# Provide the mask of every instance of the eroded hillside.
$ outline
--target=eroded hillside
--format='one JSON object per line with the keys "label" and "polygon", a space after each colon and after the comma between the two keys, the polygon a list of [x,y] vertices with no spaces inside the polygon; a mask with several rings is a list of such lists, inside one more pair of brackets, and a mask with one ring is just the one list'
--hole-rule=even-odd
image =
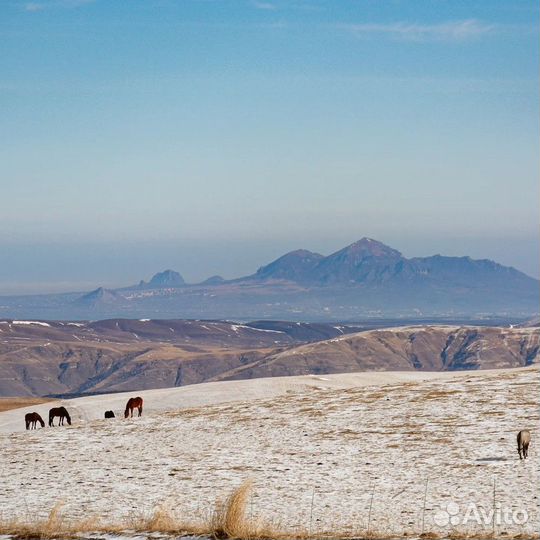
{"label": "eroded hillside", "polygon": [[27,396],[72,395],[172,387],[217,380],[249,379],[261,377],[367,371],[445,371],[529,366],[537,361],[540,333],[539,328],[519,328],[432,326],[393,328],[358,332],[359,326],[266,322],[239,324],[221,321],[189,321],[110,320],[86,323],[76,322],[0,321],[0,396]]}
{"label": "eroded hillside", "polygon": [[38,396],[56,394],[72,394],[170,387],[203,382],[264,357],[275,351],[312,341],[324,339],[360,330],[359,326],[266,321],[241,324],[224,321],[117,319],[91,322],[0,321],[0,396]]}
{"label": "eroded hillside", "polygon": [[433,326],[373,330],[300,346],[270,355],[223,376],[222,378],[253,378],[273,376],[368,371],[393,370],[417,370],[432,371],[486,369],[530,366],[538,361],[540,328],[518,328]]}

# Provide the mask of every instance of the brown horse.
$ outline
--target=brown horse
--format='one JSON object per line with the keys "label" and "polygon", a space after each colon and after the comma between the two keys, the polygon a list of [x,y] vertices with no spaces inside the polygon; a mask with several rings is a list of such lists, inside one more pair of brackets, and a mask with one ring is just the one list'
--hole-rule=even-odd
{"label": "brown horse", "polygon": [[69,414],[65,407],[61,406],[61,407],[52,408],[49,412],[49,425],[50,427],[54,426],[54,418],[59,416],[60,420],[58,425],[64,425],[64,420],[65,418],[70,426],[71,424],[71,419]]}
{"label": "brown horse", "polygon": [[528,456],[528,448],[530,443],[531,437],[529,430],[521,430],[517,435],[517,440],[518,452],[520,459],[526,459]]}
{"label": "brown horse", "polygon": [[45,424],[41,416],[36,412],[31,412],[33,413],[26,413],[25,418],[26,430],[32,429],[36,429],[37,427],[37,423],[39,422],[41,426],[41,427],[45,427]]}
{"label": "brown horse", "polygon": [[138,414],[139,418],[142,414],[143,408],[143,399],[140,397],[135,397],[129,399],[126,405],[124,416],[126,419],[130,416],[133,417],[133,413],[134,409],[138,409]]}

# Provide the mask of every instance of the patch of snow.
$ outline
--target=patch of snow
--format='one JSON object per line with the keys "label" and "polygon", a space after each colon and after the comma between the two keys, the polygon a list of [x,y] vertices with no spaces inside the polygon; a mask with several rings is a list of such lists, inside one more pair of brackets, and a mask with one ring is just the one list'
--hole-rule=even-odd
{"label": "patch of snow", "polygon": [[286,332],[267,329],[262,329],[245,325],[240,325],[232,324],[231,327],[235,332],[237,332],[239,328],[245,329],[249,331],[254,331],[272,333],[276,333],[283,334]]}
{"label": "patch of snow", "polygon": [[43,322],[39,321],[23,321],[15,320],[14,319],[13,324],[18,325],[37,325],[47,327],[52,326],[48,323]]}
{"label": "patch of snow", "polygon": [[248,328],[251,330],[262,332],[274,333],[285,334],[285,332],[283,331],[279,331],[275,330],[256,328],[247,326],[244,328]]}

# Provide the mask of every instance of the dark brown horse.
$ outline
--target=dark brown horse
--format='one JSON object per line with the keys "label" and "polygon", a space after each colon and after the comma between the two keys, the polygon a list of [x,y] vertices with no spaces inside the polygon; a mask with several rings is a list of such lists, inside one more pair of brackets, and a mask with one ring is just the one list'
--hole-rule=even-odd
{"label": "dark brown horse", "polygon": [[69,414],[65,407],[61,406],[61,407],[52,408],[49,412],[49,427],[55,426],[53,422],[55,417],[59,417],[60,418],[58,426],[64,425],[64,418],[70,426],[71,424],[71,419]]}
{"label": "dark brown horse", "polygon": [[133,417],[133,413],[134,409],[138,409],[138,414],[139,418],[142,414],[143,408],[143,399],[140,397],[135,397],[129,399],[126,405],[124,416],[126,419],[130,416]]}
{"label": "dark brown horse", "polygon": [[528,448],[530,443],[531,437],[529,430],[521,430],[517,435],[517,440],[518,452],[520,459],[526,459],[528,456]]}
{"label": "dark brown horse", "polygon": [[37,427],[37,423],[39,422],[41,426],[41,427],[45,427],[45,424],[41,416],[36,412],[31,412],[33,413],[27,413],[25,416],[26,430],[32,429],[36,429]]}

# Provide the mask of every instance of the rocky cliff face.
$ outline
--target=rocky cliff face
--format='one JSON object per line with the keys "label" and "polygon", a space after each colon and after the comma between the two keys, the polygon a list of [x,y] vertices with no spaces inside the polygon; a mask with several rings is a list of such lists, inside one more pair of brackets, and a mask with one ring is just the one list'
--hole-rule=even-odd
{"label": "rocky cliff face", "polygon": [[536,328],[511,329],[487,327],[466,327],[430,326],[376,330],[340,337],[296,347],[270,355],[247,366],[242,366],[230,374],[225,374],[221,378],[253,378],[273,376],[333,373],[362,371],[409,370],[437,371],[491,369],[529,366],[539,361],[540,330]]}

